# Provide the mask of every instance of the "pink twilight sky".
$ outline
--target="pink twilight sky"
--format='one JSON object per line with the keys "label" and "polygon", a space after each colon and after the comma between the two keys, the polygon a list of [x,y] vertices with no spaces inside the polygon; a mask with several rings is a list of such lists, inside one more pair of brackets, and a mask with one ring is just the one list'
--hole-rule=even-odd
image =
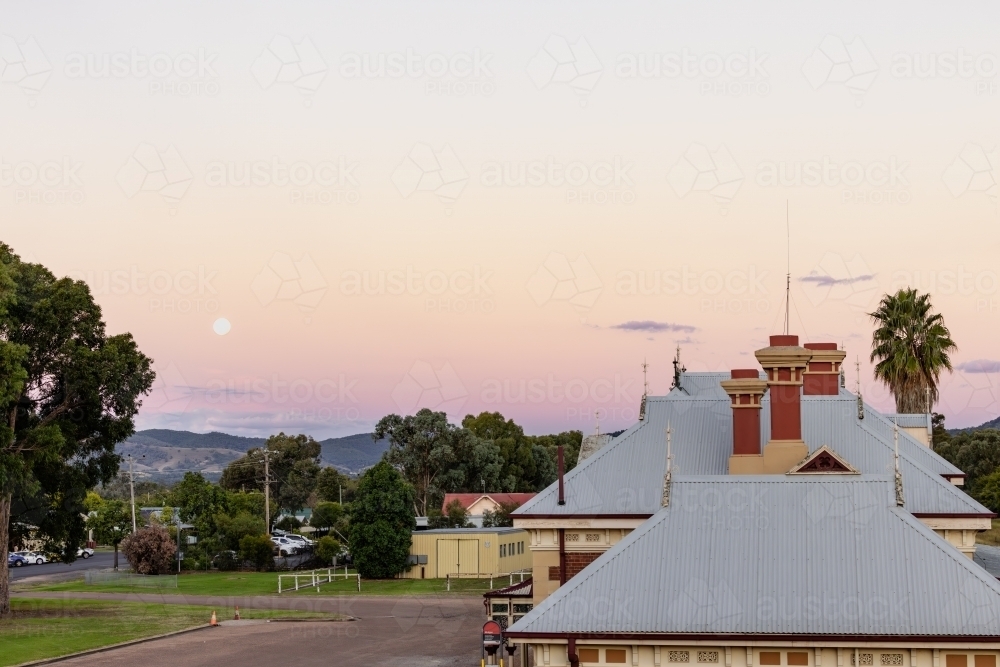
{"label": "pink twilight sky", "polygon": [[785,206],[790,204],[791,329],[806,341],[842,343],[849,355],[848,387],[855,386],[854,359],[860,356],[862,392],[878,408],[892,405],[867,363],[871,325],[866,315],[885,291],[911,284],[930,292],[959,346],[937,407],[954,427],[977,424],[1000,415],[1000,255],[997,186],[1000,128],[1000,6],[994,3],[691,3],[280,3],[116,3],[97,10],[66,2],[46,13],[24,3],[4,12],[1,63],[0,238],[27,259],[90,282],[112,332],[131,331],[156,364],[158,383],[139,414],[138,425],[264,436],[282,429],[323,437],[365,432],[385,413],[444,408],[453,417],[497,409],[534,433],[623,429],[636,420],[646,359],[651,393],[668,391],[675,345],[691,371],[755,366],[752,352],[782,328],[786,259]]}

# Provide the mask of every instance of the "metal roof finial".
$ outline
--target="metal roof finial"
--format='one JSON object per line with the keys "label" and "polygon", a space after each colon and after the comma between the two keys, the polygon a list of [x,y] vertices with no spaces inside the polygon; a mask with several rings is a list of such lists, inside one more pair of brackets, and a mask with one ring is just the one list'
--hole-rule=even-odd
{"label": "metal roof finial", "polygon": [[669,506],[670,496],[670,488],[672,473],[672,429],[669,421],[666,431],[667,457],[667,462],[666,471],[664,477],[661,501],[661,507],[665,508]]}
{"label": "metal roof finial", "polygon": [[677,388],[682,389],[681,384],[681,376],[687,369],[681,365],[680,358],[680,352],[681,348],[677,344],[675,357],[673,360],[674,373],[673,382],[670,389]]}
{"label": "metal roof finial", "polygon": [[899,463],[899,456],[898,447],[899,435],[898,422],[895,417],[893,421],[894,427],[894,463],[895,493],[896,505],[903,508],[904,502],[902,478]]}
{"label": "metal roof finial", "polygon": [[864,406],[860,381],[860,363],[859,358],[856,357],[856,386],[857,402],[858,420],[864,420]]}
{"label": "metal roof finial", "polygon": [[648,392],[648,383],[647,374],[648,364],[644,358],[642,366],[644,381],[644,391],[641,400],[639,412],[639,420],[644,421],[645,417]]}

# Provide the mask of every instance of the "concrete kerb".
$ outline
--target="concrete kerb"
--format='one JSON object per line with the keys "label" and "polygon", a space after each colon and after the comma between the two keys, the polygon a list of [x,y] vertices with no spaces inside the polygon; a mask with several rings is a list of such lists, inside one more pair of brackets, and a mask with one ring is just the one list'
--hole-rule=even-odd
{"label": "concrete kerb", "polygon": [[120,648],[185,634],[214,627],[206,624],[161,634],[127,641],[77,652],[60,656],[22,663],[11,666],[14,667],[32,667],[38,665],[52,664],[58,662],[74,658],[96,654]]}
{"label": "concrete kerb", "polygon": [[[33,667],[37,665],[45,665],[71,659],[105,652],[117,649],[181,635],[214,627],[210,625],[199,625],[193,627],[156,635],[136,639],[59,656],[21,663],[11,666],[15,667]],[[351,622],[360,620],[351,616],[344,618],[288,618],[266,619],[246,619],[239,621],[228,620],[220,621],[218,627],[224,627],[250,625],[258,625],[272,623],[315,622],[325,623],[330,622]]]}

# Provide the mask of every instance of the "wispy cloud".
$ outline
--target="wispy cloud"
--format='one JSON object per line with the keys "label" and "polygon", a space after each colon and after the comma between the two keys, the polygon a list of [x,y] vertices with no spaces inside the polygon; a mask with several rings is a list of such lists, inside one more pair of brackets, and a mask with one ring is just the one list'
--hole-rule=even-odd
{"label": "wispy cloud", "polygon": [[848,285],[870,281],[875,279],[875,274],[867,274],[845,278],[835,278],[829,275],[819,274],[813,274],[799,278],[798,282],[811,283],[822,286]]}
{"label": "wispy cloud", "polygon": [[984,359],[979,359],[958,364],[955,368],[966,373],[1000,373],[1000,361]]}
{"label": "wispy cloud", "polygon": [[696,331],[697,327],[688,325],[663,322],[658,322],[649,320],[637,321],[634,320],[611,326],[610,328],[627,331],[657,332],[673,332],[692,333]]}

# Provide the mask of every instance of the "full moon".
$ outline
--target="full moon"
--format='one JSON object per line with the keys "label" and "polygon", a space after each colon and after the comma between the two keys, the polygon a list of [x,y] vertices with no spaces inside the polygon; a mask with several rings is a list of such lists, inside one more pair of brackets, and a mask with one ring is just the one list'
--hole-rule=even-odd
{"label": "full moon", "polygon": [[213,324],[213,328],[214,332],[218,335],[223,336],[229,333],[231,329],[231,324],[229,320],[225,318],[218,318]]}

